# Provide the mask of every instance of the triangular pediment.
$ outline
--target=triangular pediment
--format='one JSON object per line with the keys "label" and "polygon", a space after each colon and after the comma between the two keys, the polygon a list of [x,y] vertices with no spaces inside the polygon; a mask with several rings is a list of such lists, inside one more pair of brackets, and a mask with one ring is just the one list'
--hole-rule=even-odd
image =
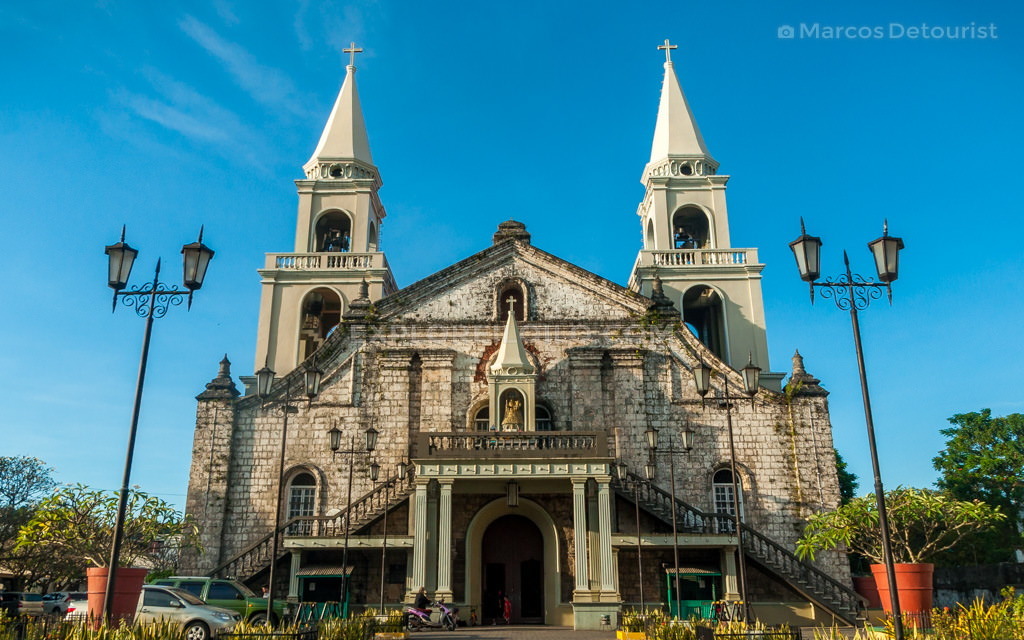
{"label": "triangular pediment", "polygon": [[505,282],[514,281],[523,283],[528,290],[529,314],[527,321],[550,322],[573,321],[608,321],[625,320],[645,313],[650,303],[649,299],[522,241],[506,240],[454,264],[377,302],[377,316],[381,321],[475,323],[505,321],[498,317],[495,302],[497,289]]}

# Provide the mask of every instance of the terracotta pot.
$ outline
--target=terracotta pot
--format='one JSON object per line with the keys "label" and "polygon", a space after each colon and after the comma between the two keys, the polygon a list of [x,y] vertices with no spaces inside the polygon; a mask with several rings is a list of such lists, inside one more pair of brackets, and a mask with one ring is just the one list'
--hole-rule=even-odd
{"label": "terracotta pot", "polygon": [[867,599],[867,608],[872,609],[878,609],[882,608],[882,603],[877,585],[874,576],[855,576],[852,578],[854,590],[860,595]]}
{"label": "terracotta pot", "polygon": [[[126,568],[122,567],[117,569],[115,589],[111,611],[112,624],[122,620],[129,623],[133,620],[138,604],[144,581],[149,570],[141,568]],[[102,617],[105,597],[108,568],[87,568],[88,592],[88,616],[98,623]]]}
{"label": "terracotta pot", "polygon": [[[904,564],[898,563],[894,565],[896,577],[896,585],[901,611],[907,613],[930,613],[933,603],[933,573],[934,565],[926,563],[914,564]],[[891,607],[889,589],[885,565],[872,564],[871,568],[877,587],[883,609],[886,613],[891,613]]]}

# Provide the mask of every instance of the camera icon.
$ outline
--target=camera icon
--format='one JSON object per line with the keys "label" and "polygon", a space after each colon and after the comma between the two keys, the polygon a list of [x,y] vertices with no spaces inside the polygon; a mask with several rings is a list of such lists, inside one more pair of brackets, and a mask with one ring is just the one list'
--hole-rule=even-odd
{"label": "camera icon", "polygon": [[795,32],[794,28],[790,25],[780,25],[777,30],[777,39],[793,39],[795,36]]}

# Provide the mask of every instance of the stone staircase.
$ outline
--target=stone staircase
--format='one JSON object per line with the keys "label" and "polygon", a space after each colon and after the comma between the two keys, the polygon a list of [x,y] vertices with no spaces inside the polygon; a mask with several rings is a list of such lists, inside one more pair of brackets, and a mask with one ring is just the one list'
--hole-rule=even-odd
{"label": "stone staircase", "polygon": [[[825,572],[801,560],[786,548],[746,524],[741,522],[741,544],[747,558],[767,569],[809,600],[829,611],[847,624],[858,625],[857,617],[864,607],[864,599],[849,587],[837,581]],[[671,524],[672,510],[676,511],[677,528],[680,533],[702,534],[734,534],[735,524],[732,514],[705,513],[677,498],[673,500],[671,494],[629,472],[626,478],[616,480],[614,486],[617,494],[632,502],[638,502],[641,507],[667,524]]]}
{"label": "stone staircase", "polygon": [[245,582],[268,568],[272,560],[274,536],[278,538],[279,561],[288,553],[284,550],[283,539],[287,537],[343,537],[347,528],[350,535],[355,535],[360,529],[373,522],[387,510],[395,508],[412,494],[415,488],[413,474],[414,467],[410,465],[403,480],[396,475],[383,481],[370,491],[352,502],[349,508],[334,516],[302,517],[293,518],[208,573],[210,577],[230,577]]}

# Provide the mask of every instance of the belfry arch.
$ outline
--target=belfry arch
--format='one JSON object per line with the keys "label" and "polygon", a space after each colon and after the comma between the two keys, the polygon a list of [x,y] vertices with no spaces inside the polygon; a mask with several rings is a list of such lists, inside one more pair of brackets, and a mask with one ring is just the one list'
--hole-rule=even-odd
{"label": "belfry arch", "polygon": [[324,287],[318,287],[305,295],[300,306],[300,327],[298,339],[299,343],[298,355],[301,362],[313,354],[320,346],[332,331],[340,323],[343,304],[340,295],[331,289]]}
{"label": "belfry arch", "polygon": [[694,335],[714,353],[721,358],[728,358],[725,316],[725,301],[717,290],[707,285],[696,285],[685,292],[682,298],[682,317],[684,322]]}

